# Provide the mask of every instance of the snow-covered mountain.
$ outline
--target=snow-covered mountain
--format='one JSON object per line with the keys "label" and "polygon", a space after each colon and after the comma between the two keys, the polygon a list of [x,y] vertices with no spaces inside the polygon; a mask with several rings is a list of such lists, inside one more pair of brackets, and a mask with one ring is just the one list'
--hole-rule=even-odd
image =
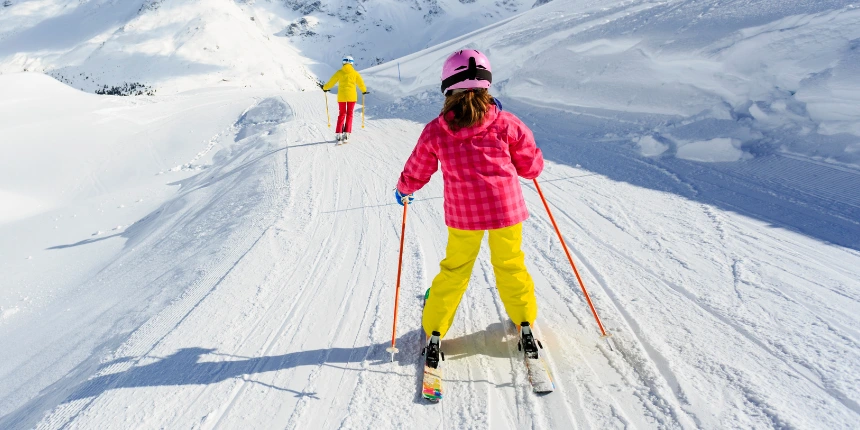
{"label": "snow-covered mountain", "polygon": [[167,94],[203,87],[261,87],[295,90],[312,88],[319,75],[326,79],[346,54],[354,55],[360,68],[381,63],[466,33],[510,16],[531,6],[515,0],[438,1],[434,0],[394,1],[390,0],[344,1],[132,0],[21,0],[0,9],[0,73],[28,71],[44,72],[76,88],[91,92],[129,85],[144,92]]}
{"label": "snow-covered mountain", "polygon": [[529,0],[368,0],[359,2],[339,0],[286,0],[287,7],[303,15],[290,23],[279,35],[287,37],[309,57],[330,64],[336,64],[342,55],[352,54],[362,68],[386,62],[454,38],[494,23],[529,9],[535,4]]}
{"label": "snow-covered mountain", "polygon": [[253,14],[240,4],[232,1],[209,0],[189,1],[119,1],[115,0],[67,1],[58,0],[49,2],[22,1],[0,11],[0,72],[6,73],[27,70],[47,73],[72,86],[90,92],[100,89],[132,83],[166,94],[195,88],[216,86],[235,87],[269,87],[295,90],[311,86],[312,82],[304,68],[305,61],[290,44],[282,43],[256,21],[252,21]]}
{"label": "snow-covered mountain", "polygon": [[[601,428],[745,428],[860,429],[860,170],[858,166],[858,6],[838,1],[557,0],[536,8],[527,2],[355,2],[56,0],[13,0],[0,10],[0,428]],[[441,405],[426,405],[419,397],[422,298],[446,250],[441,178],[437,175],[409,206],[395,361],[389,355],[402,212],[390,192],[425,122],[439,112],[438,73],[445,55],[466,45],[488,52],[494,67],[494,93],[533,130],[548,163],[539,180],[611,339],[602,340],[533,184],[522,181],[530,219],[524,223],[524,245],[540,308],[536,328],[555,378],[556,392],[542,398],[531,393],[510,324],[494,287],[494,270],[483,249],[449,335],[443,340],[446,393]],[[335,147],[322,93],[312,86],[348,52],[355,55],[370,87],[365,128],[357,114],[352,144]],[[114,97],[91,94],[107,85],[156,94],[152,96]]]}

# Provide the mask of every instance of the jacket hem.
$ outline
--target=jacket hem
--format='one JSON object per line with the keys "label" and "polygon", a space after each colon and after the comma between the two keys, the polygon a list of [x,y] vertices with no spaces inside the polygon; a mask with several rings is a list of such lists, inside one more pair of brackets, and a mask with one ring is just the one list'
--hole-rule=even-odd
{"label": "jacket hem", "polygon": [[483,231],[500,229],[510,227],[523,222],[530,217],[527,215],[520,220],[515,219],[503,220],[491,223],[479,224],[457,225],[456,223],[452,223],[446,220],[445,224],[449,227],[460,230],[471,231]]}

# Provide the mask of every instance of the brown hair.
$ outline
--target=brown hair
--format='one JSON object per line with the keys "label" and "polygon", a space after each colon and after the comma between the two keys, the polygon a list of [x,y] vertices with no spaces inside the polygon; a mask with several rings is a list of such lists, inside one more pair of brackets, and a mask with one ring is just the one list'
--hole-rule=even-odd
{"label": "brown hair", "polygon": [[[462,92],[458,92],[446,96],[442,114],[451,129],[455,131],[464,128],[473,126],[481,123],[491,104],[493,104],[493,98],[486,89],[475,89]],[[453,117],[448,118],[448,112],[453,112]]]}

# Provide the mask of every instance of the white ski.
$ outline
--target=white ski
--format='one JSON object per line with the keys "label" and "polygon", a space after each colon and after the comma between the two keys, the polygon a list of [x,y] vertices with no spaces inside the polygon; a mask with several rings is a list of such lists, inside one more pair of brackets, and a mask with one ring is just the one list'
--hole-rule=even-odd
{"label": "white ski", "polygon": [[422,397],[427,400],[434,403],[439,402],[442,398],[443,394],[442,383],[442,378],[443,376],[442,369],[430,367],[425,364],[424,368],[422,388]]}
{"label": "white ski", "polygon": [[535,339],[530,326],[528,323],[522,323],[520,330],[520,339],[518,349],[524,353],[524,360],[527,370],[528,377],[534,392],[540,394],[547,394],[554,391],[555,387],[549,367],[545,361],[541,352],[543,347],[540,341]]}
{"label": "white ski", "polygon": [[540,394],[547,394],[553,392],[555,387],[549,368],[543,358],[534,359],[526,357],[524,360],[527,368],[528,376],[534,392]]}
{"label": "white ski", "polygon": [[431,337],[425,344],[426,345],[422,352],[425,359],[422,387],[422,397],[431,402],[436,403],[440,401],[443,396],[442,381],[443,373],[439,366],[440,359],[444,362],[444,353],[441,352],[441,342],[439,333],[434,331]]}

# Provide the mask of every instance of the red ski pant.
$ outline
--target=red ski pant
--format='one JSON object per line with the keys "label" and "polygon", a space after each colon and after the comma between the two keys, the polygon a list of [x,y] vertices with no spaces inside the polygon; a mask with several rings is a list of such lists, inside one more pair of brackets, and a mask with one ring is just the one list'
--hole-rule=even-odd
{"label": "red ski pant", "polygon": [[353,113],[356,102],[338,102],[339,109],[339,113],[337,123],[336,133],[348,132],[352,132]]}

